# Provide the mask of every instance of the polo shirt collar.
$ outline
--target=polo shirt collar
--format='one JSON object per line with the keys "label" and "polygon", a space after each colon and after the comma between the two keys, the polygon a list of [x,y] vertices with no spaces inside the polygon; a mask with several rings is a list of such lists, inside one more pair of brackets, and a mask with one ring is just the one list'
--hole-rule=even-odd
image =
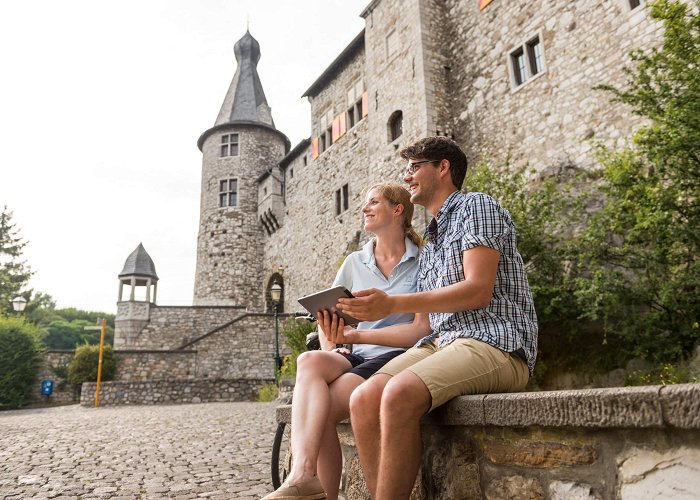
{"label": "polo shirt collar", "polygon": [[[365,264],[373,263],[375,262],[374,251],[375,238],[371,238],[362,248],[360,252],[361,261]],[[406,251],[400,262],[403,262],[411,258],[417,258],[421,250],[407,237],[405,239]]]}

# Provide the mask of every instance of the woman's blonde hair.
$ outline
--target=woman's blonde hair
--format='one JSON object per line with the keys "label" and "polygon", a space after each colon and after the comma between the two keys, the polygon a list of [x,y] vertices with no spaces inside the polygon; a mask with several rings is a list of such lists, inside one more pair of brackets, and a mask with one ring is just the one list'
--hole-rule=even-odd
{"label": "woman's blonde hair", "polygon": [[404,208],[403,215],[403,222],[404,234],[418,247],[422,246],[423,240],[415,230],[412,225],[412,221],[414,210],[414,206],[410,199],[410,194],[404,186],[395,182],[385,182],[373,185],[366,190],[367,195],[373,190],[377,190],[382,197],[391,203],[395,205],[401,204]]}

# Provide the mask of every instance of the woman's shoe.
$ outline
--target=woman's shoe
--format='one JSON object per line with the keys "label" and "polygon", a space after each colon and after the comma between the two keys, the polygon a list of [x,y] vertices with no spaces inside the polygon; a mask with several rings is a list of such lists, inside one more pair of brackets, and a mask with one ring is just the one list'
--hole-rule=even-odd
{"label": "woman's shoe", "polygon": [[326,495],[324,491],[318,476],[314,476],[313,478],[303,482],[292,485],[283,485],[278,489],[262,498],[261,500],[321,500],[326,499]]}

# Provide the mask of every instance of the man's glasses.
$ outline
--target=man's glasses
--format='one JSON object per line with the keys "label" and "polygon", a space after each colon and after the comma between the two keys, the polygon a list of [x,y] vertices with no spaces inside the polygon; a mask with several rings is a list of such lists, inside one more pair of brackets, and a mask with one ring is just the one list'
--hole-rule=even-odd
{"label": "man's glasses", "polygon": [[425,161],[412,162],[414,163],[409,162],[407,167],[405,171],[405,176],[410,176],[414,174],[423,164],[430,163],[437,163],[437,161],[433,160],[423,160]]}

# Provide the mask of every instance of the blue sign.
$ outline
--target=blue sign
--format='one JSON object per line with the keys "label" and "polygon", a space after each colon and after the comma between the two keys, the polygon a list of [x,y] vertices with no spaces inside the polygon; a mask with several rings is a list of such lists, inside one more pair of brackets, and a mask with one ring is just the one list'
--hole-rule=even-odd
{"label": "blue sign", "polygon": [[48,380],[43,380],[41,383],[41,394],[45,396],[49,396],[52,394],[53,390],[54,382],[53,380],[47,379]]}

